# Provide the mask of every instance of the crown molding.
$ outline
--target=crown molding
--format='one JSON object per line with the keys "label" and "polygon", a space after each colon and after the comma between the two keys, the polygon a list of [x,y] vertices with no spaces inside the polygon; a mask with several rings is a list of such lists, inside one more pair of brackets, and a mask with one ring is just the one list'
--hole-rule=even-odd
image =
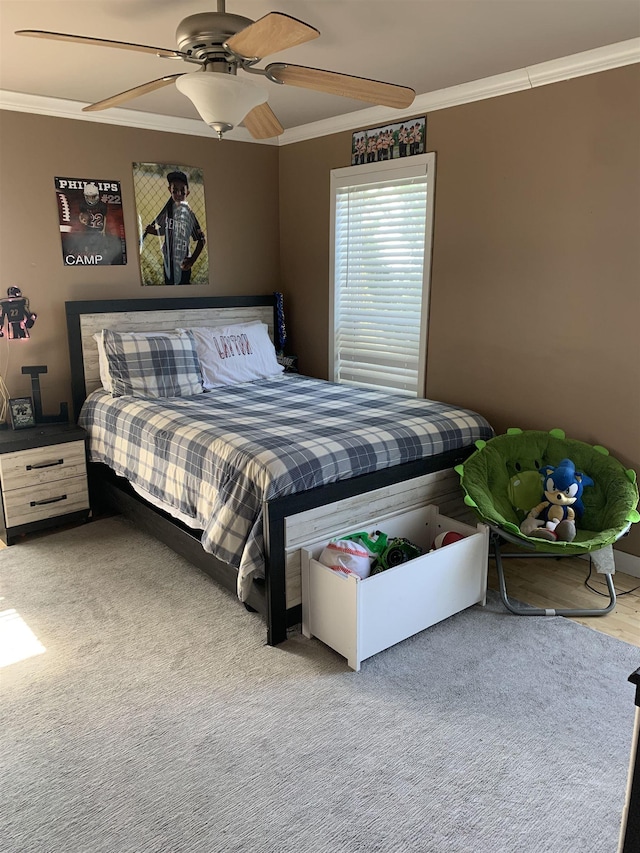
{"label": "crown molding", "polygon": [[376,106],[298,127],[289,129],[280,137],[280,145],[285,145],[339,132],[398,122],[421,114],[425,114],[433,111],[531,88],[529,78],[524,70],[519,70],[416,96],[410,108],[403,110],[399,110]]}
{"label": "crown molding", "polygon": [[[130,127],[149,130],[207,137],[218,141],[215,132],[199,119],[190,119],[166,116],[152,113],[114,108],[104,112],[81,112],[85,104],[81,102],[0,90],[0,108],[15,111],[86,121]],[[258,143],[263,142],[254,139],[243,126],[226,133],[225,139]]]}
{"label": "crown molding", "polygon": [[576,54],[556,60],[552,60],[532,66],[527,69],[533,87],[559,82],[581,76],[597,73],[640,62],[640,38],[635,38]]}
{"label": "crown molding", "polygon": [[[286,130],[278,139],[255,141],[243,127],[237,128],[225,135],[225,140],[249,142],[253,144],[285,145],[346,131],[398,121],[417,115],[567,80],[640,62],[640,37],[628,40],[490,77],[416,96],[410,109],[401,111],[382,107],[372,107]],[[0,109],[10,110],[166,132],[207,137],[216,139],[214,132],[200,120],[179,118],[116,108],[103,112],[83,113],[82,109],[85,105],[79,102],[0,90]]]}
{"label": "crown molding", "polygon": [[342,131],[355,130],[369,126],[377,126],[391,122],[395,123],[410,117],[481,100],[608,70],[640,62],[640,37],[498,75],[416,96],[410,108],[402,111],[379,107],[368,108],[344,115],[286,130],[280,138],[280,145],[290,144]]}

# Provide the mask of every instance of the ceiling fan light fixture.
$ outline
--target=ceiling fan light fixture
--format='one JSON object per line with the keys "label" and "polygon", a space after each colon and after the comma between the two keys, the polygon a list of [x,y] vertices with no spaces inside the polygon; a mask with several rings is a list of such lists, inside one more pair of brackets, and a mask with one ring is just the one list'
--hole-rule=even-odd
{"label": "ceiling fan light fixture", "polygon": [[193,72],[180,76],[176,81],[177,88],[191,100],[205,123],[214,129],[221,140],[223,134],[237,126],[250,111],[267,100],[267,92],[260,86],[232,75],[219,73]]}

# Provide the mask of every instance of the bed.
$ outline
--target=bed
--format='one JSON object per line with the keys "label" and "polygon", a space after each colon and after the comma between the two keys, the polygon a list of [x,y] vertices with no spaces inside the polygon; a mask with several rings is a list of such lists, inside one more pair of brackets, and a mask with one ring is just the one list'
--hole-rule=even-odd
{"label": "bed", "polygon": [[[455,468],[475,449],[475,440],[491,438],[493,431],[482,415],[442,403],[388,396],[282,372],[258,381],[237,382],[191,396],[114,396],[104,389],[97,341],[101,335],[119,338],[188,329],[188,334],[236,324],[264,324],[272,337],[277,316],[274,295],[259,296],[175,298],[66,302],[74,414],[89,435],[89,469],[92,503],[124,514],[236,594],[247,607],[264,615],[270,646],[286,640],[287,630],[301,622],[300,549],[348,532],[365,520],[378,522],[408,509],[435,503],[451,517],[468,517]],[[176,473],[176,457],[187,458],[186,469]]]}

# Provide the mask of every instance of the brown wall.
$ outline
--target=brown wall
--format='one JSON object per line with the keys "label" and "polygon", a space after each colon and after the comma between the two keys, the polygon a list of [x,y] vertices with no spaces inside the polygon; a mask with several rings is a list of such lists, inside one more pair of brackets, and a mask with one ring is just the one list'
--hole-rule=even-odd
{"label": "brown wall", "polygon": [[[0,114],[0,183],[7,203],[0,205],[0,294],[13,285],[20,287],[38,317],[29,342],[0,340],[0,369],[13,396],[31,393],[30,378],[20,373],[22,364],[47,364],[49,372],[41,378],[44,413],[57,413],[60,401],[70,401],[70,376],[64,301],[78,299],[139,298],[268,293],[279,288],[278,148],[174,134],[4,111]],[[138,244],[132,172],[133,161],[183,164],[203,169],[207,216],[206,231],[209,254],[209,285],[170,287],[142,287],[137,252]],[[121,181],[123,199],[128,262],[125,266],[63,267],[54,182],[54,176],[90,177]]]}
{"label": "brown wall", "polygon": [[[605,446],[626,465],[640,471],[640,66],[629,67],[428,114],[426,147],[437,152],[435,220],[427,394],[484,412],[499,432],[510,426],[565,429],[570,436]],[[284,292],[291,351],[298,352],[302,371],[325,378],[327,374],[329,271],[329,171],[349,164],[351,132],[278,148],[6,112],[0,113],[0,248],[1,290],[19,285],[39,316],[30,342],[0,343],[0,368],[12,395],[29,394],[29,380],[20,373],[21,364],[48,364],[49,372],[42,380],[45,411],[56,412],[60,401],[70,399],[64,301],[78,299]],[[211,284],[181,289],[140,286],[131,165],[135,161],[182,163],[204,169]],[[122,182],[129,263],[124,267],[63,267],[53,183],[55,175],[114,179]],[[640,556],[640,524],[620,547]]]}
{"label": "brown wall", "polygon": [[[487,416],[499,433],[511,426],[536,429],[562,428],[572,437],[606,446],[624,465],[640,470],[640,68],[636,65],[432,113],[427,116],[427,150],[436,152],[436,194],[427,379],[427,396],[474,408]],[[329,170],[350,164],[350,132],[283,147],[280,156],[281,267],[291,336],[303,371],[326,378],[328,354]],[[640,556],[640,524],[619,546]]]}

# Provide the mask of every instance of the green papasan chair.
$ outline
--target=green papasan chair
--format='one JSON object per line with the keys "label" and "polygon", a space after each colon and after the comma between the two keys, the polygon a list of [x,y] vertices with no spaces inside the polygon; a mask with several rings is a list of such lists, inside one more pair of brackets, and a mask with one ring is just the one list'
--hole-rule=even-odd
{"label": "green papasan chair", "polygon": [[[517,615],[541,615],[600,616],[610,612],[616,605],[616,593],[612,578],[615,568],[612,546],[640,517],[636,508],[639,500],[636,472],[626,468],[603,447],[567,438],[562,430],[554,429],[548,432],[513,428],[487,441],[476,441],[476,449],[463,464],[456,467],[465,496],[465,503],[489,526],[492,555],[495,560],[501,598],[508,610]],[[609,603],[603,608],[545,609],[519,605],[508,598],[502,561],[504,557],[558,557],[589,554],[598,572],[604,574],[609,594]],[[558,466],[562,459],[571,459],[577,469],[594,481],[582,491],[584,513],[578,522],[574,541],[547,541],[521,532],[520,526],[529,511],[543,499],[543,480],[538,470],[545,465]],[[516,553],[506,553],[501,549],[504,541],[523,549]]]}

